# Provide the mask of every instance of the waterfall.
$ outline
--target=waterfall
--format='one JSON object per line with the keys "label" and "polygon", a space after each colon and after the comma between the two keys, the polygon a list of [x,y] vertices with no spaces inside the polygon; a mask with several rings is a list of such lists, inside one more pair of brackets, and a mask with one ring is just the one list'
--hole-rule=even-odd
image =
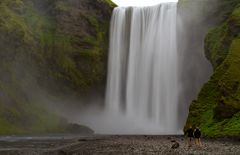
{"label": "waterfall", "polygon": [[178,106],[179,90],[178,86],[179,76],[178,66],[177,35],[176,27],[177,13],[177,3],[163,3],[159,5],[148,7],[121,7],[115,8],[112,17],[110,39],[110,48],[108,68],[108,75],[106,99],[106,110],[116,114],[121,114],[128,121],[132,123],[132,125],[137,124],[137,128],[149,128],[148,132],[153,129],[152,133],[171,134],[175,134],[179,133],[180,129],[178,126]]}

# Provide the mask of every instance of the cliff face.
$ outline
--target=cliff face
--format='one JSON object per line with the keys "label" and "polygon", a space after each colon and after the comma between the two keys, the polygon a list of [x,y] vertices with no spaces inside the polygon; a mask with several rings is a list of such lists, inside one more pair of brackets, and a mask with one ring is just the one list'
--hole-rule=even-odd
{"label": "cliff face", "polygon": [[206,56],[211,63],[214,69],[214,72],[210,79],[203,87],[197,99],[198,100],[193,101],[190,107],[189,114],[186,126],[190,125],[200,126],[203,132],[207,136],[213,137],[234,136],[239,136],[240,134],[240,62],[240,4],[239,0],[222,0],[218,2],[219,7],[217,12],[219,19],[216,27],[210,30],[206,37],[205,42],[205,52]]}
{"label": "cliff face", "polygon": [[64,121],[60,119],[54,114],[48,112],[42,105],[41,101],[36,102],[31,98],[42,89],[49,94],[57,95],[69,93],[74,94],[85,94],[99,87],[103,87],[105,82],[106,70],[106,63],[108,47],[108,31],[111,14],[114,4],[107,0],[10,0],[1,0],[0,5],[0,102],[0,134],[13,133],[46,132],[53,132],[59,129],[59,125]]}

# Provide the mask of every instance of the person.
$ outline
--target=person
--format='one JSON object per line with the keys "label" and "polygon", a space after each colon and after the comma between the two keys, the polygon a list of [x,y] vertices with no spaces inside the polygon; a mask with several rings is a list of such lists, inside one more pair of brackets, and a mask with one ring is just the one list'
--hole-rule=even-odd
{"label": "person", "polygon": [[194,130],[191,125],[190,127],[189,125],[189,127],[186,132],[186,134],[188,138],[187,143],[188,141],[188,147],[191,147],[192,145],[192,141],[194,137],[193,134]]}
{"label": "person", "polygon": [[201,148],[202,145],[200,137],[201,139],[201,132],[199,128],[200,127],[196,127],[196,129],[195,129],[193,134],[194,136],[196,145],[200,146]]}

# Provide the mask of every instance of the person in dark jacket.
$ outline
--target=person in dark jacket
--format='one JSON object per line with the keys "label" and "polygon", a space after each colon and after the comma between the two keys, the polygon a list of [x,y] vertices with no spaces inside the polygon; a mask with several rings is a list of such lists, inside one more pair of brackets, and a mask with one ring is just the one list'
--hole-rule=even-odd
{"label": "person in dark jacket", "polygon": [[192,141],[194,137],[194,133],[193,135],[194,131],[195,130],[191,127],[193,126],[189,126],[189,127],[186,132],[186,134],[188,138],[188,146],[191,147],[192,145]]}
{"label": "person in dark jacket", "polygon": [[201,136],[201,132],[199,128],[200,127],[196,127],[193,134],[194,136],[196,145],[200,146],[201,147],[202,146],[201,139],[200,140]]}

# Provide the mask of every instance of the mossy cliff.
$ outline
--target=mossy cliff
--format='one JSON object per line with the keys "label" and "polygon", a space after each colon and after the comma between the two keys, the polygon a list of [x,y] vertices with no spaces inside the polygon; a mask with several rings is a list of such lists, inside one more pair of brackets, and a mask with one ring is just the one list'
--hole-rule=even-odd
{"label": "mossy cliff", "polygon": [[186,126],[191,125],[199,126],[205,136],[214,137],[236,136],[240,136],[240,0],[221,0],[217,2],[219,7],[215,15],[219,18],[216,22],[216,27],[210,30],[205,39],[205,54],[207,58],[211,63],[214,69],[214,72],[210,79],[203,87],[197,99],[198,100],[193,101],[191,105],[189,110],[189,114]]}
{"label": "mossy cliff", "polygon": [[105,82],[107,53],[108,45],[108,31],[111,14],[114,4],[107,0],[10,0],[1,0],[0,3],[0,98],[0,134],[27,133],[55,132],[64,130],[62,125],[67,123],[54,114],[49,112],[42,105],[47,103],[38,103],[33,100],[31,94],[39,92],[38,89],[42,89],[49,94],[53,95],[70,94],[80,94],[85,95],[97,88],[102,88]]}

